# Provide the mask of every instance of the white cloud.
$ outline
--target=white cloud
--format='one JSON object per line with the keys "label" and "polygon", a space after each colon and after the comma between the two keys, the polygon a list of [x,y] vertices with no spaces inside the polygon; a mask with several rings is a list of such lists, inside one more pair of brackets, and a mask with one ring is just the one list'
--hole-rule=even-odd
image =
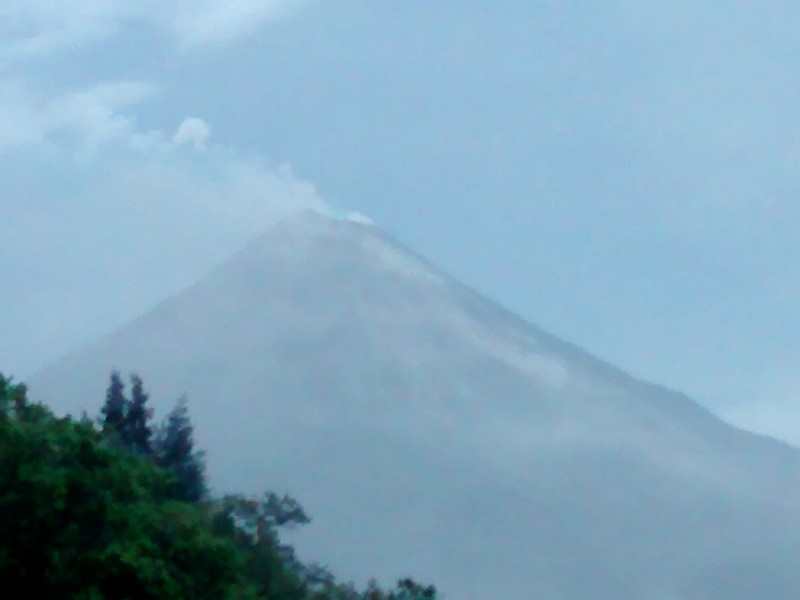
{"label": "white cloud", "polygon": [[342,221],[347,221],[358,224],[367,226],[371,226],[375,225],[374,220],[367,216],[359,212],[355,211],[346,210],[331,206],[327,206],[323,215],[329,218]]}
{"label": "white cloud", "polygon": [[135,122],[132,117],[120,114],[117,110],[141,101],[155,93],[155,87],[142,82],[123,82],[96,85],[85,91],[63,95],[50,102],[46,110],[46,133],[62,130],[75,135],[87,145],[93,146],[116,139],[133,139],[136,134]]}
{"label": "white cloud", "polygon": [[172,139],[178,145],[186,144],[192,145],[195,149],[201,149],[205,148],[211,135],[211,128],[204,120],[194,117],[187,117],[179,126]]}
{"label": "white cloud", "polygon": [[363,214],[356,211],[349,211],[346,216],[346,220],[355,223],[363,225],[370,226],[375,225],[375,222],[369,217]]}
{"label": "white cloud", "polygon": [[262,24],[270,21],[278,16],[292,4],[297,4],[296,0],[233,0],[223,1],[207,0],[203,2],[185,0],[174,4],[174,9],[166,14],[163,23],[168,23],[178,38],[185,44],[195,44],[207,42],[225,41],[238,35],[250,32]]}
{"label": "white cloud", "polygon": [[12,81],[0,82],[0,150],[6,147],[22,144],[39,143],[43,137],[43,129],[39,112],[32,105],[32,100],[24,86]]}
{"label": "white cloud", "polygon": [[[5,0],[0,7],[0,22],[4,23],[0,29],[0,59],[18,59],[26,56],[47,54],[67,46],[78,45],[92,39],[96,39],[112,33],[119,22],[135,16],[137,10],[133,1],[63,0],[59,2],[50,2],[46,0]],[[149,3],[143,1],[140,10]]]}
{"label": "white cloud", "polygon": [[[19,84],[0,82],[0,154],[11,157],[24,146],[32,157],[54,156],[63,169],[80,175],[89,193],[100,185],[109,188],[108,198],[120,199],[120,193],[112,190],[120,179],[141,198],[134,203],[138,206],[147,205],[151,196],[141,191],[149,188],[157,197],[165,196],[156,204],[174,209],[185,204],[187,213],[209,211],[223,219],[236,213],[240,223],[259,224],[258,213],[273,200],[271,208],[284,204],[327,210],[317,198],[314,186],[298,179],[288,163],[270,168],[256,156],[245,155],[230,147],[210,143],[211,127],[204,119],[194,116],[185,118],[170,138],[160,130],[143,130],[138,127],[135,118],[126,111],[156,93],[156,87],[145,82],[122,81],[95,85],[48,99]],[[52,202],[63,202],[60,190],[54,190]],[[186,146],[207,150],[201,154],[186,151]],[[221,213],[220,197],[226,200]]]}
{"label": "white cloud", "polygon": [[155,93],[155,86],[144,82],[124,81],[94,85],[82,90],[64,93],[51,97],[34,92],[18,81],[0,82],[0,151],[15,146],[52,142],[56,139],[74,146],[89,148],[114,140],[123,140],[132,142],[141,136],[136,130],[134,118],[119,113],[120,109],[142,101]]}
{"label": "white cloud", "polygon": [[110,35],[130,22],[146,23],[172,37],[184,47],[211,42],[222,42],[254,30],[300,4],[302,0],[101,0],[63,0],[57,3],[46,0],[5,0],[0,5],[0,67],[7,61],[38,55],[49,54],[65,47],[81,45]]}
{"label": "white cloud", "polygon": [[[4,283],[15,289],[13,297],[5,298],[0,328],[18,343],[0,348],[0,365],[18,374],[29,373],[58,356],[97,339],[167,297],[190,284],[279,219],[300,209],[318,207],[321,202],[312,183],[288,178],[259,159],[228,148],[210,146],[202,155],[158,138],[150,146],[139,148],[107,143],[86,158],[56,147],[35,157],[30,152],[8,164],[0,164],[0,180],[5,181],[0,216],[6,230],[0,242],[0,267],[4,272]],[[21,165],[23,176],[10,173]]]}
{"label": "white cloud", "polygon": [[[288,166],[271,167],[258,157],[210,142],[210,128],[200,117],[185,118],[172,138],[160,130],[141,130],[130,112],[156,90],[143,82],[120,82],[97,85],[48,98],[18,83],[0,81],[0,181],[4,182],[0,216],[5,232],[0,241],[0,267],[16,293],[5,302],[0,328],[19,341],[13,348],[0,348],[0,364],[17,373],[30,372],[43,362],[100,336],[194,280],[280,218],[297,209],[325,209],[312,184],[299,180]],[[52,307],[59,306],[57,319]]]}
{"label": "white cloud", "polygon": [[129,81],[124,80],[116,82],[97,84],[90,88],[89,93],[97,102],[105,104],[114,108],[121,108],[135,105],[153,96],[157,93],[157,89],[155,85],[147,82],[139,81]]}

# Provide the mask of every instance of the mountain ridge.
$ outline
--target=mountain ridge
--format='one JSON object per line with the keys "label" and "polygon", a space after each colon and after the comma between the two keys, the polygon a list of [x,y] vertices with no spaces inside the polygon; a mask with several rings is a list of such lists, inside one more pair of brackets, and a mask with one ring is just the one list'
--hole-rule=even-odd
{"label": "mountain ridge", "polygon": [[729,579],[738,571],[751,572],[768,600],[792,597],[780,591],[796,576],[784,558],[800,545],[800,452],[791,446],[730,427],[682,394],[638,380],[571,344],[543,331],[458,282],[374,226],[305,214],[275,225],[201,280],[92,346],[43,371],[31,380],[31,389],[57,409],[75,413],[98,408],[110,368],[139,371],[161,405],[187,391],[200,445],[208,449],[212,484],[222,490],[275,486],[304,500],[318,523],[300,536],[299,548],[357,579],[373,573],[388,578],[403,574],[386,572],[389,564],[437,583],[454,598],[481,599],[498,592],[516,597],[605,598],[673,597],[687,600],[750,599],[751,587],[735,586],[715,596],[719,582],[702,565],[713,558]]}

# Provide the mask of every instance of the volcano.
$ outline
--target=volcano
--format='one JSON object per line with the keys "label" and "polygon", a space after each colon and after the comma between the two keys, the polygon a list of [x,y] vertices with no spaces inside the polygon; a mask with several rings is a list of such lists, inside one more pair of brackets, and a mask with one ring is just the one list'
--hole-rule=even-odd
{"label": "volcano", "polygon": [[639,380],[530,324],[459,283],[368,222],[304,212],[275,225],[197,283],[102,340],[46,368],[29,380],[32,394],[63,413],[99,412],[111,369],[141,374],[160,416],[185,392],[200,448],[206,449],[210,482],[215,492],[288,492],[302,502],[314,522],[291,536],[303,558],[318,561],[359,584],[374,576],[386,583],[406,575],[434,583],[451,600],[523,599],[640,600],[795,600],[800,584],[800,450],[729,426],[685,396]]}

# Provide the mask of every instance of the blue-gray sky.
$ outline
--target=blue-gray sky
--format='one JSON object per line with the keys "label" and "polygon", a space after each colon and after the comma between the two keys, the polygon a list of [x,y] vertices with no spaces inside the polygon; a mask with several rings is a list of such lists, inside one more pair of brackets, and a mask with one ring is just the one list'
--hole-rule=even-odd
{"label": "blue-gray sky", "polygon": [[329,205],[359,211],[460,279],[532,321],[645,379],[677,388],[739,424],[800,442],[799,373],[800,347],[800,201],[800,7],[790,2],[535,1],[231,0],[105,0],[6,0],[0,7],[0,263],[3,275],[0,317],[0,368],[23,377],[50,360],[95,339],[201,275],[288,207]]}

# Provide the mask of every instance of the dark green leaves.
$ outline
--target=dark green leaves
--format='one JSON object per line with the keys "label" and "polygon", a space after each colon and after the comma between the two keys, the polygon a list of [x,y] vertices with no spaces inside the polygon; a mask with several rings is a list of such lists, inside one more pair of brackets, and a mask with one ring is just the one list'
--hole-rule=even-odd
{"label": "dark green leaves", "polygon": [[148,398],[140,378],[132,376],[132,400],[127,400],[119,373],[113,373],[102,410],[101,429],[90,419],[57,418],[44,406],[27,402],[25,387],[0,375],[0,577],[6,590],[24,590],[26,597],[79,600],[434,600],[435,588],[421,586],[410,579],[400,581],[396,590],[385,592],[374,584],[361,593],[352,585],[339,583],[326,568],[301,564],[292,547],[281,543],[278,530],[311,521],[298,501],[287,495],[266,494],[261,500],[232,495],[219,500],[207,500],[202,453],[196,450],[186,402],[182,399],[168,417],[152,447]]}

